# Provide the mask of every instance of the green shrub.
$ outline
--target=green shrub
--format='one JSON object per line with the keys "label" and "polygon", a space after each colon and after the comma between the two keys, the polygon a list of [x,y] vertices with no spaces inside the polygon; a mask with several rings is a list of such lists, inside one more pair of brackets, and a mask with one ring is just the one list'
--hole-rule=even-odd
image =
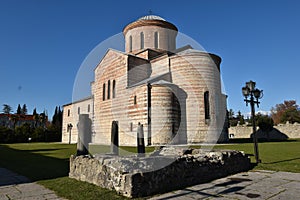
{"label": "green shrub", "polygon": [[31,135],[32,140],[33,142],[37,142],[44,141],[45,139],[45,131],[43,127],[39,127],[35,128]]}
{"label": "green shrub", "polygon": [[61,129],[58,127],[51,125],[48,128],[40,127],[33,128],[30,124],[26,123],[24,124],[16,127],[15,130],[0,126],[0,143],[18,143],[31,142],[29,141],[36,142],[60,142],[61,140]]}
{"label": "green shrub", "polygon": [[32,132],[32,129],[30,124],[26,123],[22,125],[15,128],[15,142],[27,142]]}
{"label": "green shrub", "polygon": [[10,143],[14,142],[15,138],[15,135],[13,130],[3,126],[0,126],[0,143]]}
{"label": "green shrub", "polygon": [[270,117],[266,115],[258,115],[257,118],[257,125],[262,131],[267,132],[271,131],[273,129],[274,123],[273,119]]}

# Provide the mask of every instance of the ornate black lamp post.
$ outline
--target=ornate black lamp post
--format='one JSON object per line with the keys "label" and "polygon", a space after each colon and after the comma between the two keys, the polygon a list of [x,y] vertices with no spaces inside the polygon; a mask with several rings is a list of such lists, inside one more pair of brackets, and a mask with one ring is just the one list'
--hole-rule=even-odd
{"label": "ornate black lamp post", "polygon": [[[260,163],[261,161],[259,158],[259,154],[258,147],[256,131],[255,116],[255,103],[259,108],[259,103],[261,102],[257,101],[262,98],[263,94],[263,90],[260,90],[256,88],[255,89],[256,83],[250,80],[249,82],[246,82],[246,86],[242,88],[242,91],[245,98],[244,100],[244,102],[245,100],[247,107],[250,102],[252,119],[253,130],[253,134],[254,150],[255,155],[256,163]],[[247,98],[251,97],[250,98],[250,99]]]}

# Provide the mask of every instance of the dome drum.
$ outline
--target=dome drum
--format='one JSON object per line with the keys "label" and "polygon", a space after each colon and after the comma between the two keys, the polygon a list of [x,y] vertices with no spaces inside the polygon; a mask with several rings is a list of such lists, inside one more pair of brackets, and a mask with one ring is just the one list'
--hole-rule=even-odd
{"label": "dome drum", "polygon": [[135,53],[141,50],[150,48],[151,49],[157,49],[169,51],[174,51],[176,48],[176,38],[178,30],[176,26],[166,21],[163,18],[153,15],[143,17],[136,21],[128,25],[124,28],[123,32],[125,39],[125,51],[129,53]]}

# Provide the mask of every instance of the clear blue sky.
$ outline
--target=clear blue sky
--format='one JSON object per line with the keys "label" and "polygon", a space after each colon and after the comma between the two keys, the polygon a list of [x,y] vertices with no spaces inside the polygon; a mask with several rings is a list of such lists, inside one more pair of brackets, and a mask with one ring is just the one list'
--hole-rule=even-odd
{"label": "clear blue sky", "polygon": [[300,104],[299,80],[300,76],[299,52],[300,42],[300,1],[294,0],[245,1],[235,0],[167,1],[114,1],[36,0],[0,0],[0,66],[1,72],[0,105],[9,103],[16,111],[18,103],[27,105],[30,114],[35,106],[40,113],[46,108],[51,118],[55,106],[63,105],[72,101],[72,90],[76,74],[81,64],[90,51],[102,41],[113,35],[121,32],[125,25],[147,14],[150,9],[156,14],[175,24],[181,32],[191,37],[201,44],[206,50],[222,57],[221,71],[228,99],[228,107],[246,114],[250,108],[245,106],[241,92],[241,87],[250,79],[257,82],[257,86],[264,91],[264,96],[261,102],[261,110],[269,111],[271,107],[286,100],[295,99]]}

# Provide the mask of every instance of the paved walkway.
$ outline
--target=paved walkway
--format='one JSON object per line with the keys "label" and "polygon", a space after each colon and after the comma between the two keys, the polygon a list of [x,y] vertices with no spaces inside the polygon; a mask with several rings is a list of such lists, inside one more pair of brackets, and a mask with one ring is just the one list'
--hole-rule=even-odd
{"label": "paved walkway", "polygon": [[300,173],[278,172],[260,170],[262,171],[253,171],[234,175],[224,178],[213,181],[209,183],[196,185],[182,190],[178,190],[151,198],[151,200],[177,200],[182,199],[186,200],[205,199],[221,199],[225,200],[240,199],[242,200],[247,199],[264,199],[273,200],[278,199],[287,200],[300,199]]}
{"label": "paved walkway", "polygon": [[6,169],[2,168],[0,168],[0,200],[49,200],[62,199],[57,196],[54,192],[36,183],[34,183],[30,182],[30,180],[23,176],[21,176]]}
{"label": "paved walkway", "polygon": [[[262,171],[254,171],[241,173],[207,183],[197,185],[183,189],[160,195],[150,198],[152,200],[176,200],[215,199],[227,200],[238,199],[242,200],[247,199],[266,199],[270,200],[281,199],[285,200],[294,199],[300,199],[300,173],[278,172],[260,170]],[[26,177],[18,175],[4,168],[0,168],[0,200],[46,200],[63,199],[56,196],[54,192],[36,183],[30,182]]]}

